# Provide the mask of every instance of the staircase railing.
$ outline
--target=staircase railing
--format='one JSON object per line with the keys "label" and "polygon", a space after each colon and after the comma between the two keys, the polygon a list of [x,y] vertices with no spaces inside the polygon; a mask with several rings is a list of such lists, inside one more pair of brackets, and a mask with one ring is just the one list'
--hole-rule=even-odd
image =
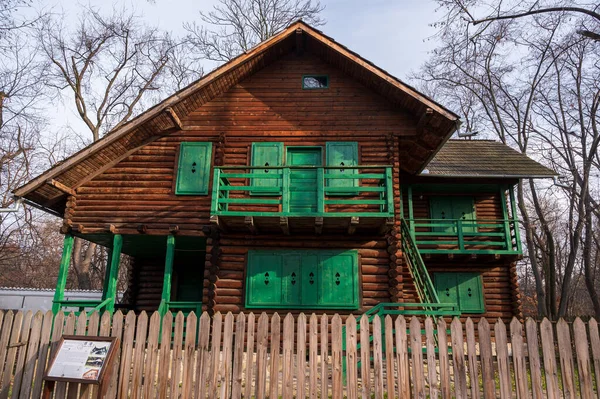
{"label": "staircase railing", "polygon": [[403,219],[401,219],[401,240],[403,255],[403,257],[407,264],[420,300],[424,303],[435,304],[439,304],[440,302],[434,286],[430,278],[424,262],[416,245],[407,222]]}

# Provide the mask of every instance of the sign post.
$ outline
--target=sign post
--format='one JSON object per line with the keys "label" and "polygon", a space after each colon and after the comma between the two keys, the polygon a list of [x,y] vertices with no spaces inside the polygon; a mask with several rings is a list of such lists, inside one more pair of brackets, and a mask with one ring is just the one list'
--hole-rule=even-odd
{"label": "sign post", "polygon": [[104,397],[109,384],[107,379],[113,372],[116,351],[119,345],[118,339],[114,337],[82,336],[65,335],[61,337],[58,347],[50,361],[49,366],[44,377],[45,382],[43,398],[50,399],[53,395],[55,382],[62,382],[90,384],[99,386],[97,399]]}

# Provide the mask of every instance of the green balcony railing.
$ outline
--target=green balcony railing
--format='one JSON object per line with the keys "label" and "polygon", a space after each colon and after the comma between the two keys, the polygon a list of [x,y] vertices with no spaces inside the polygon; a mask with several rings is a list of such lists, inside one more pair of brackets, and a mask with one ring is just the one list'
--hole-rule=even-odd
{"label": "green balcony railing", "polygon": [[[211,215],[222,216],[264,216],[297,217],[307,216],[322,217],[375,217],[390,218],[394,216],[394,204],[392,170],[391,166],[372,165],[368,166],[334,166],[330,167],[298,166],[265,167],[231,166],[215,167],[212,192]],[[311,198],[310,206],[299,206],[294,196],[300,197],[300,193],[304,195],[300,198]],[[309,171],[310,177],[308,184],[305,176],[294,177]],[[304,188],[299,188],[299,184],[305,184]]]}
{"label": "green balcony railing", "polygon": [[410,229],[410,233],[421,254],[434,254],[438,253],[459,254],[510,254],[517,255],[522,253],[518,229],[518,221],[514,219],[478,219],[474,220],[454,219],[406,219]]}

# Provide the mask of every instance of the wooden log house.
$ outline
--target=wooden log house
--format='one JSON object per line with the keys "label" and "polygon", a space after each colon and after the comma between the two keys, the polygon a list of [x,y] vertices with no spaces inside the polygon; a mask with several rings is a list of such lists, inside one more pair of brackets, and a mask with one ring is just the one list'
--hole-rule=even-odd
{"label": "wooden log house", "polygon": [[[522,178],[549,178],[556,173],[502,144],[493,141],[449,140],[459,125],[460,117],[300,20],[261,44],[220,67],[14,191],[16,196],[63,218],[64,250],[54,302],[55,312],[65,306],[114,311],[115,306],[151,311],[294,311],[357,314],[376,307],[428,314],[455,314],[509,318],[520,313],[515,261],[522,255],[513,187]],[[66,302],[63,296],[74,236],[111,248],[102,301],[81,303]],[[121,253],[132,257],[126,303],[115,304],[116,281]]]}

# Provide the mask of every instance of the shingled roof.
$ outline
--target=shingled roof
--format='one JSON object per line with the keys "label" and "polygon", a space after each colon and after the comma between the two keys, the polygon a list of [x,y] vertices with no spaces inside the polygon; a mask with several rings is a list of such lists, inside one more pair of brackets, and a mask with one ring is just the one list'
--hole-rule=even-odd
{"label": "shingled roof", "polygon": [[490,140],[448,140],[430,162],[421,174],[430,176],[443,177],[486,177],[535,178],[551,178],[559,174],[517,151],[502,143]]}

